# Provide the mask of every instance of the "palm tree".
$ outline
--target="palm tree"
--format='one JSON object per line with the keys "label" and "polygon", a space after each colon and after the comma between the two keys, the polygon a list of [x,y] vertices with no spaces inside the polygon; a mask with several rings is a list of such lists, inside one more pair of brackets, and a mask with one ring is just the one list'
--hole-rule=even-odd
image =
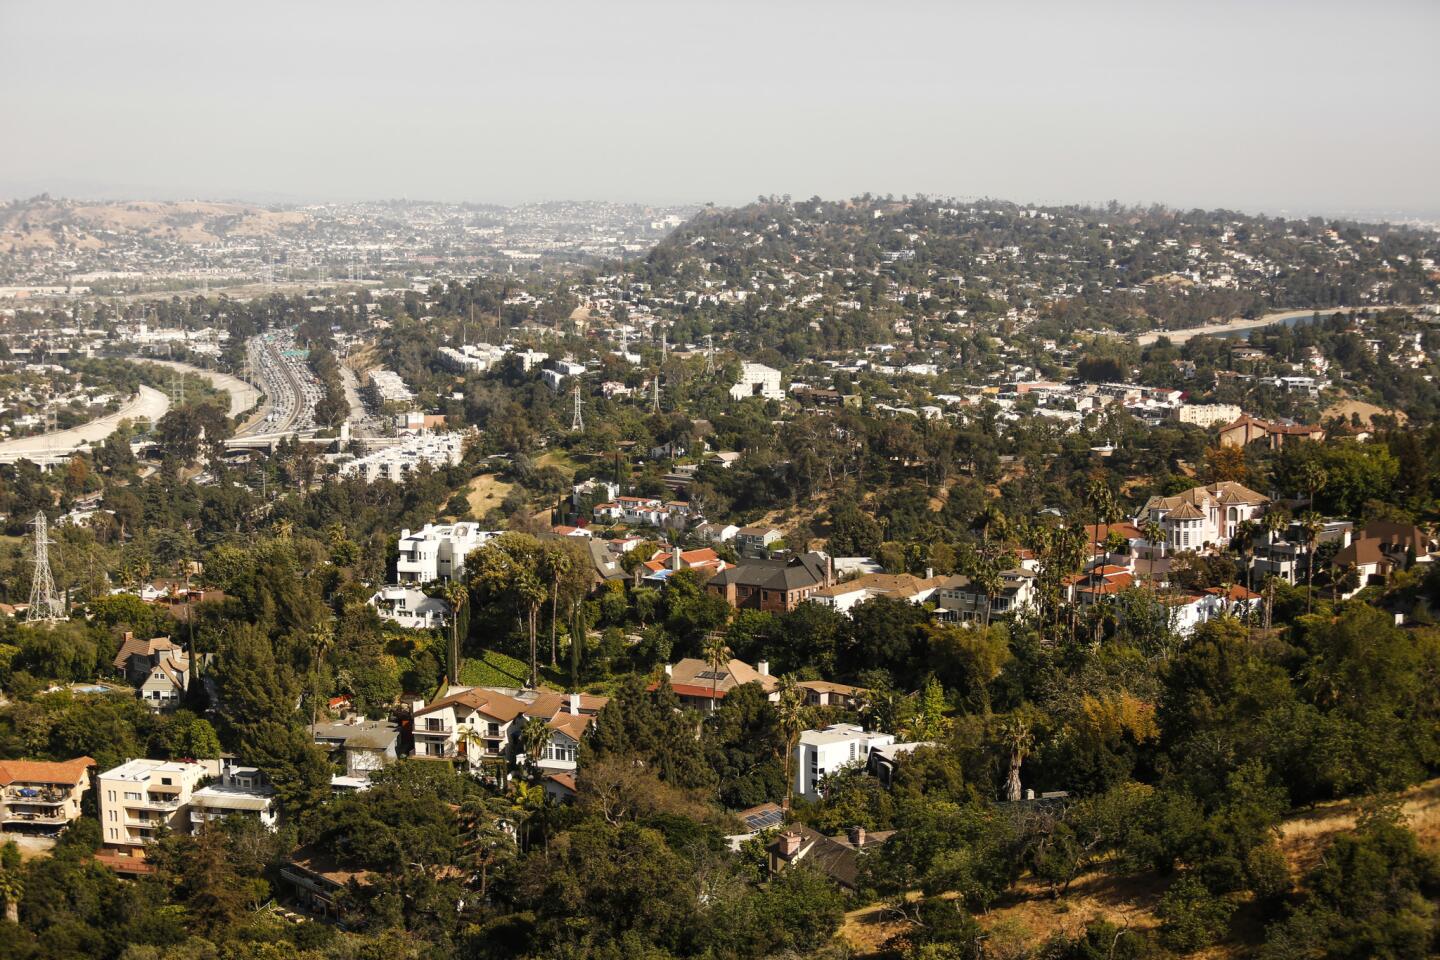
{"label": "palm tree", "polygon": [[719,631],[711,631],[703,642],[702,653],[711,672],[712,692],[710,707],[711,712],[715,712],[718,693],[718,681],[723,672],[728,668],[731,652],[726,643],[724,634]]}
{"label": "palm tree", "polygon": [[526,762],[532,773],[536,771],[539,760],[552,739],[553,732],[549,724],[537,718],[529,721],[522,727],[520,735],[521,745],[526,757]]}
{"label": "palm tree", "polygon": [[1251,589],[1253,582],[1251,561],[1255,551],[1255,538],[1261,526],[1254,520],[1245,520],[1236,525],[1233,544],[1238,549],[1245,567],[1247,591]]}
{"label": "palm tree", "polygon": [[8,922],[19,924],[19,907],[24,891],[24,883],[21,874],[15,870],[0,870],[0,899],[5,900],[5,917]]}
{"label": "palm tree", "polygon": [[1323,528],[1323,519],[1311,510],[1301,515],[1299,522],[1301,534],[1307,547],[1307,615],[1312,611],[1313,601],[1313,580],[1315,548],[1319,533]]}
{"label": "palm tree", "polygon": [[1312,460],[1308,460],[1302,464],[1297,472],[1299,482],[1307,490],[1307,509],[1313,511],[1315,493],[1325,487],[1328,481],[1328,473],[1324,467]]}
{"label": "palm tree", "polygon": [[450,641],[447,659],[447,669],[452,684],[459,682],[460,664],[460,634],[461,612],[469,598],[469,590],[463,582],[452,578],[444,587],[444,595],[450,607]]}
{"label": "palm tree", "polygon": [[1143,524],[1141,530],[1142,535],[1151,547],[1149,568],[1150,578],[1153,582],[1154,576],[1154,564],[1155,558],[1154,547],[1158,545],[1160,549],[1160,557],[1164,558],[1164,548],[1166,537],[1164,527],[1152,517],[1146,519]]}
{"label": "palm tree", "polygon": [[572,560],[570,554],[560,546],[551,546],[545,550],[543,557],[546,574],[550,581],[551,625],[551,668],[558,667],[557,642],[557,623],[556,618],[560,580],[569,574],[572,567]]}
{"label": "palm tree", "polygon": [[783,761],[785,781],[785,791],[784,806],[787,816],[791,806],[793,791],[793,779],[791,775],[791,766],[794,743],[802,728],[804,710],[803,699],[792,676],[787,675],[780,678],[776,705],[777,723],[782,737],[784,753]]}
{"label": "palm tree", "polygon": [[[313,663],[311,672],[312,680],[311,698],[312,708],[312,727],[318,720],[318,704],[322,689],[326,659],[335,642],[334,626],[330,620],[316,622],[306,633],[306,638],[310,646]],[[198,658],[193,649],[190,654],[190,661],[192,665]]]}
{"label": "palm tree", "polygon": [[1022,785],[1020,777],[1020,770],[1034,743],[1031,727],[1027,719],[1016,714],[1000,725],[1000,737],[1003,744],[1009,748],[1010,757],[1007,784],[1007,799],[1012,802],[1019,801],[1022,797]]}

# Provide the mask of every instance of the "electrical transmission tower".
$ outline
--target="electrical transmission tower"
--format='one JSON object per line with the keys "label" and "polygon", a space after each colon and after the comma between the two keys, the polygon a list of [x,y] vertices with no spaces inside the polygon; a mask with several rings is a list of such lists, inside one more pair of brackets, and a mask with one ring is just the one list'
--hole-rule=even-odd
{"label": "electrical transmission tower", "polygon": [[657,370],[652,381],[651,409],[653,413],[660,413],[660,372]]}
{"label": "electrical transmission tower", "polygon": [[713,335],[707,333],[706,338],[706,369],[708,374],[715,374],[715,369],[714,354]]}
{"label": "electrical transmission tower", "polygon": [[53,580],[48,557],[48,547],[52,543],[48,535],[48,522],[43,512],[38,512],[31,523],[35,528],[34,551],[34,570],[29,604],[26,615],[27,622],[51,622],[66,619],[64,606],[59,597]]}
{"label": "electrical transmission tower", "polygon": [[578,378],[576,378],[573,393],[573,411],[571,429],[572,432],[582,432],[584,429],[584,424],[582,412],[582,407],[581,386]]}
{"label": "electrical transmission tower", "polygon": [[668,352],[667,331],[662,328],[661,339],[662,361],[668,359]]}

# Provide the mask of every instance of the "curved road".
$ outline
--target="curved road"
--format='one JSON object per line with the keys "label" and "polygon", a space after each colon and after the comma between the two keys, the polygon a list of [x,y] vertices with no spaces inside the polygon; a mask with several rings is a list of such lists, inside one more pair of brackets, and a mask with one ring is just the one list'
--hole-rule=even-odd
{"label": "curved road", "polygon": [[13,462],[20,459],[29,459],[36,462],[66,459],[78,448],[103,440],[119,428],[121,421],[148,418],[153,424],[169,410],[169,399],[163,392],[142,384],[137,394],[117,411],[72,428],[45,434],[0,442],[0,462]]}
{"label": "curved road", "polygon": [[229,374],[202,368],[178,361],[158,360],[146,358],[136,361],[155,364],[182,373],[206,379],[216,388],[228,392],[230,399],[229,417],[234,418],[255,404],[258,394],[256,390],[242,380]]}

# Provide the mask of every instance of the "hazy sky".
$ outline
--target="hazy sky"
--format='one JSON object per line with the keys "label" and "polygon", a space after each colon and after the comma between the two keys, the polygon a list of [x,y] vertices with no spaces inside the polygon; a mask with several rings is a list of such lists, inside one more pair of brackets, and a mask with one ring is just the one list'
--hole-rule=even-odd
{"label": "hazy sky", "polygon": [[1109,200],[1297,211],[1380,210],[1440,214],[1440,2],[1227,2],[928,2],[820,0],[708,3],[665,0],[238,2],[111,0],[0,0],[0,196],[30,194],[284,199],[423,198],[508,202],[566,198],[733,204],[764,194],[932,193],[1049,202]]}

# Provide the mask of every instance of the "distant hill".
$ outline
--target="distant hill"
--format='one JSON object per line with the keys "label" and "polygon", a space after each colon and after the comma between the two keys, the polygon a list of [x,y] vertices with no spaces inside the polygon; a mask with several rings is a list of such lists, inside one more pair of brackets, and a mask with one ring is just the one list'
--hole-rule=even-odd
{"label": "distant hill", "polygon": [[212,244],[228,236],[271,236],[286,229],[307,226],[312,218],[302,211],[273,210],[251,204],[193,201],[168,202],[156,201],[97,202],[57,200],[44,196],[0,206],[0,255],[69,247],[82,250],[102,250],[119,242],[145,238],[188,244]]}

